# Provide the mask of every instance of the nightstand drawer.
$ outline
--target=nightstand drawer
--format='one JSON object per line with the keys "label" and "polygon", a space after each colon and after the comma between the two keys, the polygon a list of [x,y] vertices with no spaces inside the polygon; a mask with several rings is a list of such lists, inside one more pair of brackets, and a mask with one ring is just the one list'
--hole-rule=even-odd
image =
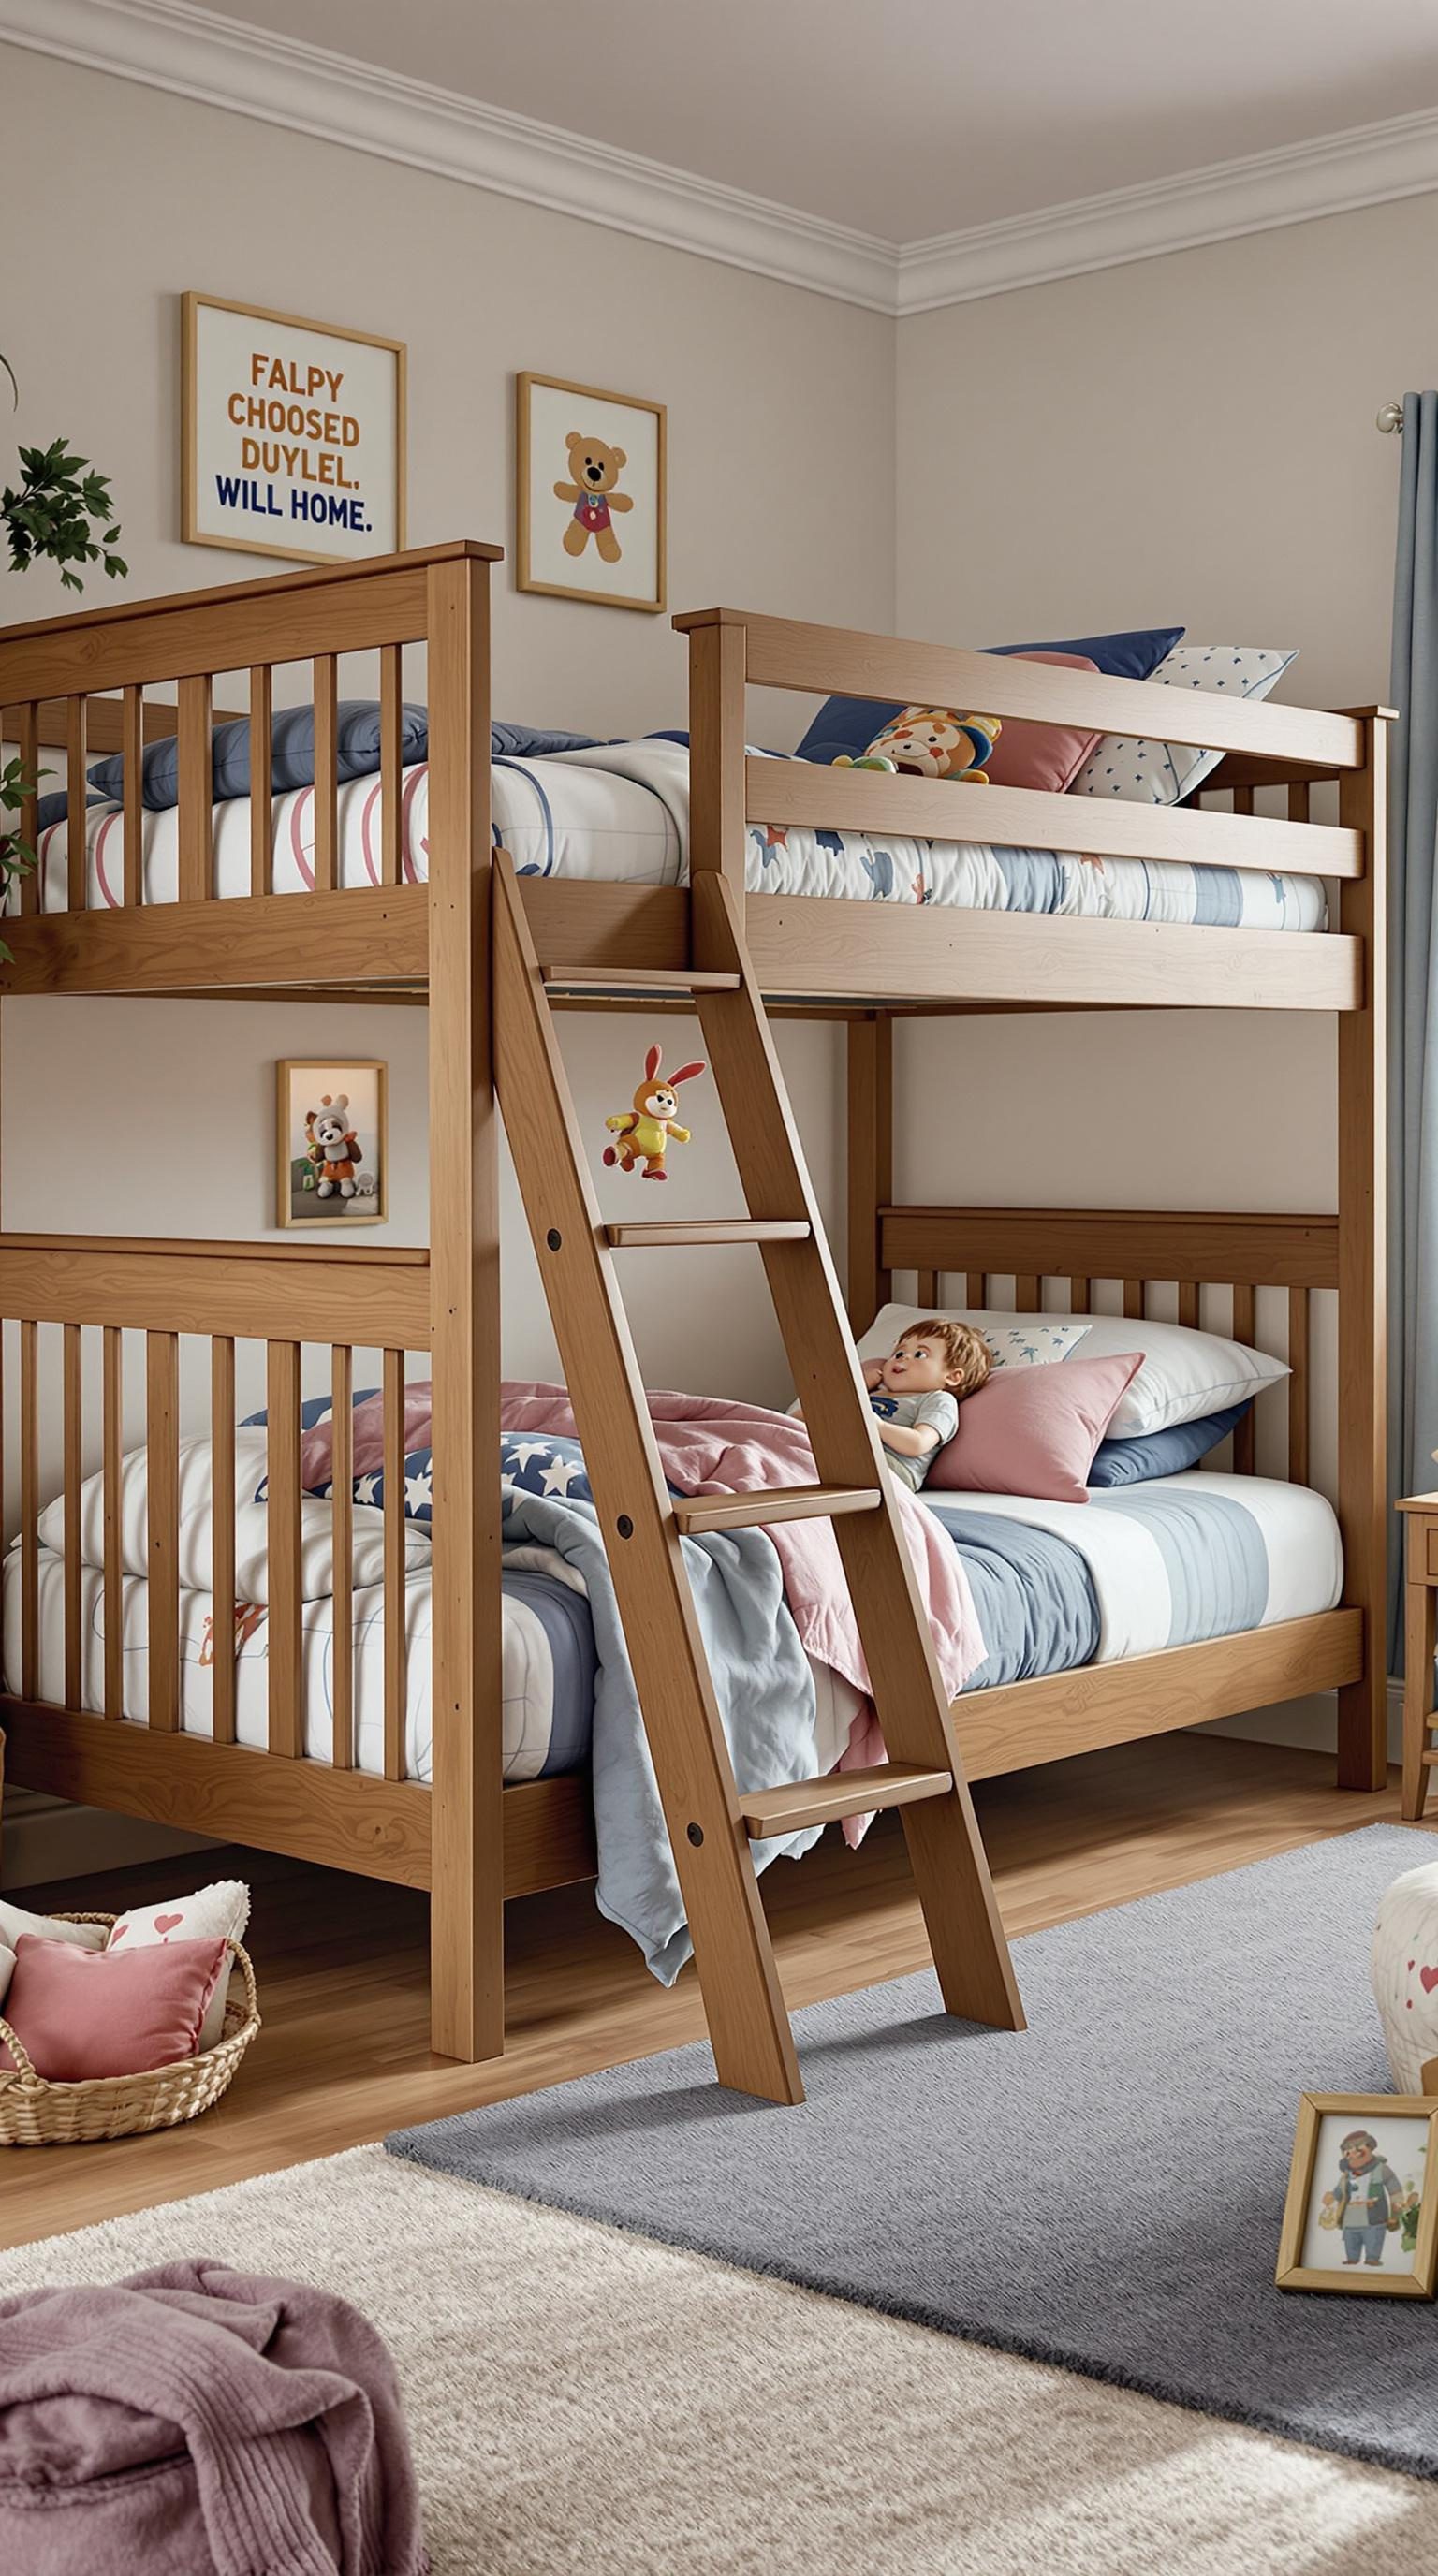
{"label": "nightstand drawer", "polygon": [[1424,1570],[1430,1580],[1438,1581],[1438,1523],[1426,1523],[1424,1527],[1425,1547]]}

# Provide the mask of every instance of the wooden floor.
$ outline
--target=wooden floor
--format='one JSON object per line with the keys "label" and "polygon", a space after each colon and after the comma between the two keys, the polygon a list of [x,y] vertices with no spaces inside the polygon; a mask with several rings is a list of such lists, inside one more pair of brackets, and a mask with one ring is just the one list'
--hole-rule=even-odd
{"label": "wooden floor", "polygon": [[[27,1904],[120,1907],[175,1892],[178,1880],[242,1873],[256,1894],[251,1936],[265,2026],[224,2104],[191,2125],[143,2139],[0,2156],[0,2246],[17,2244],[375,2139],[390,2130],[647,2054],[702,2034],[702,2009],[692,1968],[665,1994],[646,1973],[630,1941],[598,1916],[588,1886],[524,1900],[509,1907],[509,2049],[502,2060],[467,2068],[431,2057],[427,2046],[426,1901],[414,1893],[245,1852],[144,1867],[25,1896]],[[1007,1927],[1013,1936],[1399,1814],[1396,1785],[1376,1798],[1335,1791],[1326,1758],[1224,1738],[1179,1734],[986,1783],[975,1793]],[[928,1962],[897,1818],[884,1817],[855,1856],[833,1834],[799,1865],[776,1863],[763,1883],[790,2005],[891,1978]]]}

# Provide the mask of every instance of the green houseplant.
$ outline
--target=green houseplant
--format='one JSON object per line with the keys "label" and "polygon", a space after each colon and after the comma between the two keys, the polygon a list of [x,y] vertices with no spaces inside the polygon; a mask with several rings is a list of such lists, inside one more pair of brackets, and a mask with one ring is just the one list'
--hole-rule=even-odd
{"label": "green houseplant", "polygon": [[[107,578],[124,578],[128,567],[114,550],[120,535],[108,479],[59,437],[47,447],[18,447],[19,482],[0,489],[0,520],[11,573],[23,573],[40,560],[59,564],[62,584],[79,592],[83,585],[77,566],[101,563]],[[27,873],[35,864],[35,852],[15,830],[0,830],[0,894],[14,877]],[[12,811],[24,794],[34,792],[39,777],[26,775],[19,758],[0,764],[0,809]],[[18,408],[19,388],[11,363],[0,352],[0,369],[10,384],[13,406]],[[0,959],[10,954],[0,941]]]}

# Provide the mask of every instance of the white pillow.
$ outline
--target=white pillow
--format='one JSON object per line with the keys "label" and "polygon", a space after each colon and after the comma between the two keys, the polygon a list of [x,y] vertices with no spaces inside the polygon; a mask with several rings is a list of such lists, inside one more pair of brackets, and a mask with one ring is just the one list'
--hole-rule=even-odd
{"label": "white pillow", "polygon": [[[1084,1358],[1141,1351],[1145,1362],[1123,1395],[1108,1427],[1108,1437],[1135,1437],[1186,1423],[1246,1400],[1290,1373],[1286,1363],[1220,1336],[1163,1323],[1102,1316],[1085,1319],[1082,1328]],[[932,1308],[892,1304],[884,1308],[858,1346],[861,1357],[874,1357],[891,1347],[899,1332],[933,1312],[954,1315],[988,1335],[999,1332],[1035,1337],[1065,1328],[1061,1318],[1017,1317],[987,1310]]]}
{"label": "white pillow", "polygon": [[14,1950],[4,1943],[0,1943],[0,2011],[2,2011],[16,1964],[16,1958]]}
{"label": "white pillow", "polygon": [[[1108,736],[1101,738],[1087,762],[1079,769],[1067,792],[1164,805],[1173,804],[1196,789],[1224,757],[1222,752],[1158,740]],[[1146,685],[1198,689],[1245,699],[1264,699],[1294,660],[1297,650],[1180,644],[1163,660]]]}
{"label": "white pillow", "polygon": [[99,1951],[105,1947],[107,1935],[104,1925],[70,1923],[32,1913],[0,1896],[0,1941],[14,1951],[21,1935],[28,1934],[56,1940],[87,1951]]}
{"label": "white pillow", "polygon": [[[163,1946],[167,1941],[222,1938],[240,1941],[249,1919],[251,1901],[249,1888],[242,1882],[214,1882],[188,1897],[139,1908],[118,1918],[110,1930],[106,1947]],[[222,2035],[230,1977],[219,1978],[200,2029],[199,2054],[214,2046]]]}

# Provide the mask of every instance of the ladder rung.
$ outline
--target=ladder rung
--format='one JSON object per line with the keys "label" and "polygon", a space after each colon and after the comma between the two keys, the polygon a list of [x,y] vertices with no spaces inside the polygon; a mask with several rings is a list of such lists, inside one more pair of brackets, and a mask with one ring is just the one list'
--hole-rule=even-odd
{"label": "ladder rung", "polygon": [[829,1517],[879,1508],[883,1497],[879,1489],[815,1485],[675,1499],[671,1508],[682,1534],[693,1535],[793,1520]]}
{"label": "ladder rung", "polygon": [[612,1248],[677,1248],[808,1240],[811,1230],[808,1220],[721,1219],[693,1221],[616,1223],[604,1226],[605,1237]]}
{"label": "ladder rung", "polygon": [[860,1814],[942,1796],[954,1787],[951,1772],[892,1763],[783,1785],[741,1797],[742,1822],[749,1837],[757,1841],[779,1833],[786,1834]]}
{"label": "ladder rung", "polygon": [[742,982],[739,974],[686,968],[637,968],[560,964],[545,964],[539,971],[548,989],[589,990],[621,995],[631,992],[644,996],[670,991],[736,991]]}

